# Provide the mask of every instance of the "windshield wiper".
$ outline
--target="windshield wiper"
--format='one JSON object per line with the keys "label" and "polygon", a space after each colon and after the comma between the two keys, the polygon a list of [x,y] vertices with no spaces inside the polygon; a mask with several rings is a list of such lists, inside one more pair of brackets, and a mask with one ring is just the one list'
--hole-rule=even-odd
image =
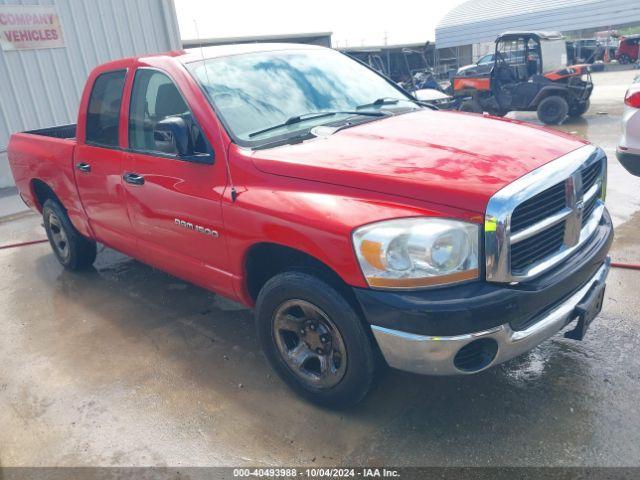
{"label": "windshield wiper", "polygon": [[394,105],[402,101],[416,104],[423,107],[433,108],[433,106],[422,101],[418,100],[414,98],[402,98],[382,97],[370,103],[357,106],[356,110],[387,105]]}
{"label": "windshield wiper", "polygon": [[388,105],[393,105],[398,103],[403,100],[410,101],[409,99],[402,99],[387,97],[381,97],[370,103],[357,106],[356,109],[357,110],[374,107]]}
{"label": "windshield wiper", "polygon": [[362,111],[327,111],[323,112],[309,112],[304,114],[293,116],[281,123],[253,132],[248,135],[250,138],[270,131],[275,130],[307,120],[321,118],[340,114],[372,116],[378,117],[388,115],[385,113],[376,111],[372,112]]}

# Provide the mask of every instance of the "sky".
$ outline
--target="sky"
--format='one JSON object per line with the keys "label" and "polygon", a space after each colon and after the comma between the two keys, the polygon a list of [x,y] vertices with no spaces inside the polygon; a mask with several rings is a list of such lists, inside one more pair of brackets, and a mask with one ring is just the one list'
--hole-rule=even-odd
{"label": "sky", "polygon": [[450,10],[466,0],[399,0],[323,0],[314,2],[306,0],[268,0],[264,1],[230,0],[175,0],[182,39],[268,35],[332,31],[334,47],[426,42],[435,40],[435,27],[440,19]]}

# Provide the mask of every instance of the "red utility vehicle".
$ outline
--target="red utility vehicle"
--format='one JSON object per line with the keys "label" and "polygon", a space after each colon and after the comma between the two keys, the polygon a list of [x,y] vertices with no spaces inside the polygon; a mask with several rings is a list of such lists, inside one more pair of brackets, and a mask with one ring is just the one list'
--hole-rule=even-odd
{"label": "red utility vehicle", "polygon": [[635,35],[630,35],[625,37],[621,37],[618,47],[615,54],[615,57],[620,63],[625,64],[633,63],[638,61],[640,48],[640,33]]}
{"label": "red utility vehicle", "polygon": [[297,391],[316,402],[332,405],[356,403],[370,390],[377,367],[387,365],[412,372],[439,375],[475,373],[522,354],[577,320],[568,335],[580,340],[602,304],[613,227],[604,204],[607,160],[602,150],[570,135],[512,121],[426,107],[379,74],[333,50],[307,46],[256,44],[217,47],[116,61],[98,67],[90,75],[82,97],[77,124],[12,135],[9,147],[10,165],[24,202],[41,213],[54,253],[65,268],[75,270],[93,264],[97,241],[156,267],[254,308],[259,339],[273,368]]}

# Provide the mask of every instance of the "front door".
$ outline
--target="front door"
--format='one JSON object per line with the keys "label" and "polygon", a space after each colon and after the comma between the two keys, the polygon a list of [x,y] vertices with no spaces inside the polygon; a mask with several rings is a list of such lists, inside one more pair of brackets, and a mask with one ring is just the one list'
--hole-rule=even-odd
{"label": "front door", "polygon": [[119,144],[119,119],[126,74],[125,69],[102,73],[94,82],[86,113],[85,134],[84,141],[79,142],[74,159],[75,177],[80,197],[96,239],[114,248],[129,254],[135,254],[135,243],[129,218],[122,183],[122,174],[124,154]]}
{"label": "front door", "polygon": [[[223,282],[229,282],[226,247],[221,236],[222,229],[221,202],[226,180],[223,159],[213,159],[213,151],[181,93],[167,74],[155,69],[142,68],[137,70],[134,80],[129,107],[129,150],[124,163],[124,184],[130,217],[138,239],[142,260],[205,287],[220,287]],[[154,131],[157,123],[169,117],[178,117],[188,125],[195,156],[200,160],[188,159],[157,145]]]}

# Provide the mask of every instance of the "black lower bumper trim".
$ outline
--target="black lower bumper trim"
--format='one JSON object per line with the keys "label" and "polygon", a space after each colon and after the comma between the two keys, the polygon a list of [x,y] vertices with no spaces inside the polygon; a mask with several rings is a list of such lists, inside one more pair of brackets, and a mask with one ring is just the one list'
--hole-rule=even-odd
{"label": "black lower bumper trim", "polygon": [[590,279],[605,261],[613,238],[613,229],[609,215],[605,210],[600,224],[589,241],[578,251],[555,268],[534,280],[513,286],[482,281],[436,289],[413,291],[388,291],[354,288],[355,294],[369,324],[419,335],[452,336],[482,331],[507,323],[515,330],[524,329],[543,313],[576,291]]}

